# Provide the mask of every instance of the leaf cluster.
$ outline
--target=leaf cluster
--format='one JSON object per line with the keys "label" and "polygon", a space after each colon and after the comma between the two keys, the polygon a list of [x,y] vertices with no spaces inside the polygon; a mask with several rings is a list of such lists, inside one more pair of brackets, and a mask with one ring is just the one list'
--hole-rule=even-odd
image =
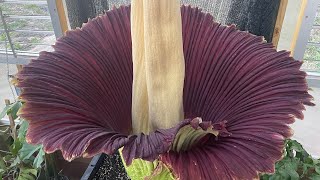
{"label": "leaf cluster", "polygon": [[[5,146],[0,146],[0,179],[4,179],[33,180],[38,177],[45,162],[45,153],[43,150],[42,145],[36,145],[38,146],[31,145],[26,142],[26,134],[28,127],[28,122],[19,118],[17,114],[18,111],[22,105],[22,103],[18,101],[12,104],[7,105],[0,115],[0,119],[7,115],[8,115],[18,122],[14,129],[7,127],[4,131],[0,131],[0,135],[5,142]],[[16,131],[17,135],[17,139],[12,136],[12,131]]]}
{"label": "leaf cluster", "polygon": [[320,179],[320,159],[316,159],[311,156],[303,147],[300,143],[295,140],[288,139],[285,143],[285,147],[283,153],[283,159],[275,164],[275,173],[270,175],[268,174],[261,175],[260,179],[265,180],[296,180],[300,179],[305,180],[316,180]]}

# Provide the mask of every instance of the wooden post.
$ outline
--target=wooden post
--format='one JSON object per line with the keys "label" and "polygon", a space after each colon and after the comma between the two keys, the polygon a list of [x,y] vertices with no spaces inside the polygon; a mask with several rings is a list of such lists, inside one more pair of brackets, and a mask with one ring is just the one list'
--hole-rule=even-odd
{"label": "wooden post", "polygon": [[285,16],[288,3],[288,0],[281,0],[279,8],[276,22],[273,35],[272,42],[275,47],[276,49],[280,38],[280,35],[284,19]]}
{"label": "wooden post", "polygon": [[308,0],[302,0],[301,6],[299,14],[299,16],[297,24],[295,28],[295,31],[292,42],[290,49],[291,53],[291,55],[293,55],[296,45],[299,34],[303,19],[304,19],[305,10],[308,2]]}
{"label": "wooden post", "polygon": [[64,3],[64,0],[56,0],[56,4],[57,10],[59,17],[60,24],[62,32],[64,33],[69,29],[68,22],[67,18],[66,11]]}
{"label": "wooden post", "polygon": [[[16,139],[17,138],[17,134],[15,126],[15,123],[13,118],[11,114],[9,114],[8,117],[9,117],[10,125],[11,132],[13,139]],[[5,103],[8,107],[10,104],[10,100],[6,99],[5,98]]]}

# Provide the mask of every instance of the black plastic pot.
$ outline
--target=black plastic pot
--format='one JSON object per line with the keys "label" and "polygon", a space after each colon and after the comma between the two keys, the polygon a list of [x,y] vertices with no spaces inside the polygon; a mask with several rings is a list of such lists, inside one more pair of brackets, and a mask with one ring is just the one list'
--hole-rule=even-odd
{"label": "black plastic pot", "polygon": [[88,167],[82,177],[81,180],[103,180],[101,179],[110,180],[130,180],[130,178],[128,177],[124,167],[120,156],[118,152],[113,155],[111,155],[101,154],[94,157],[91,161]]}

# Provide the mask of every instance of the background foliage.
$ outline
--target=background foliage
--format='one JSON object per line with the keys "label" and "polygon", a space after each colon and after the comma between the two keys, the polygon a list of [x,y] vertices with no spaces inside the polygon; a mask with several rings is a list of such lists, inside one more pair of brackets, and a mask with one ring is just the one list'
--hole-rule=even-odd
{"label": "background foliage", "polygon": [[[41,145],[34,146],[27,143],[26,140],[26,133],[28,126],[28,122],[18,118],[17,112],[21,108],[22,103],[18,101],[14,103],[6,106],[6,108],[2,111],[0,115],[0,120],[6,115],[12,116],[11,117],[16,120],[20,120],[13,130],[8,126],[4,131],[0,131],[0,135],[5,142],[5,145],[0,147],[0,179],[8,179],[29,180],[33,180],[39,177],[41,170],[44,166],[45,158],[45,153],[43,150]],[[12,131],[16,131],[17,136],[16,138],[12,136]]]}
{"label": "background foliage", "polygon": [[285,157],[281,161],[277,162],[275,167],[277,171],[271,175],[264,174],[266,175],[261,175],[261,180],[296,180],[300,179],[305,180],[320,180],[320,159],[315,159],[310,156],[302,146],[302,145],[295,140],[289,140],[286,140],[285,147],[283,155]]}

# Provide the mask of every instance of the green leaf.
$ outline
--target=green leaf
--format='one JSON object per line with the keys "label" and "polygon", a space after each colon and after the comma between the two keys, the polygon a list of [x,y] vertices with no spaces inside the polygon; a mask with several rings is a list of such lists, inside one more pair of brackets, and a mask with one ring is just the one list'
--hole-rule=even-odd
{"label": "green leaf", "polygon": [[18,180],[35,180],[37,176],[37,171],[36,169],[28,168],[21,168],[20,171],[19,175]]}
{"label": "green leaf", "polygon": [[[143,179],[147,176],[150,176],[155,168],[157,163],[157,161],[153,162],[145,161],[141,159],[134,159],[131,165],[130,166],[126,166],[124,160],[123,162],[128,175],[132,180],[138,180]],[[122,155],[121,156],[122,158]]]}
{"label": "green leaf", "polygon": [[20,125],[20,127],[18,131],[18,139],[19,137],[20,141],[24,141],[25,139],[25,138],[27,131],[29,125],[27,121],[23,120],[21,120]]}
{"label": "green leaf", "polygon": [[320,175],[314,175],[310,177],[310,180],[319,180],[320,179]]}
{"label": "green leaf", "polygon": [[44,152],[43,148],[41,148],[38,153],[35,159],[34,158],[33,166],[34,168],[39,169],[41,168],[41,166],[44,161],[45,152]]}
{"label": "green leaf", "polygon": [[23,161],[30,159],[30,157],[40,150],[42,149],[42,145],[38,145],[36,146],[29,144],[25,142],[24,144],[23,142],[23,145],[19,152],[20,156]]}
{"label": "green leaf", "polygon": [[8,115],[10,114],[14,120],[15,119],[18,117],[17,114],[19,110],[22,105],[23,104],[19,101],[17,101],[11,105],[10,106],[8,110],[7,111],[7,115]]}
{"label": "green leaf", "polygon": [[163,163],[159,161],[157,166],[155,170],[153,171],[151,175],[145,178],[147,180],[173,180],[175,179],[172,174],[168,167]]}
{"label": "green leaf", "polygon": [[11,162],[10,168],[12,167],[19,166],[17,165],[21,164],[21,159],[18,157],[16,157],[12,163]]}
{"label": "green leaf", "polygon": [[298,180],[299,178],[299,174],[294,170],[290,169],[288,172],[288,173],[291,178],[291,180]]}
{"label": "green leaf", "polygon": [[298,152],[304,152],[305,151],[301,144],[299,143],[295,140],[291,140],[290,143],[291,144],[290,149],[293,150],[297,151]]}
{"label": "green leaf", "polygon": [[7,155],[2,158],[5,162],[7,162],[14,158],[12,155]]}
{"label": "green leaf", "polygon": [[275,173],[278,173],[274,175],[276,176],[273,176],[272,180],[273,179],[277,177],[281,177],[283,179],[289,179],[290,177],[290,176],[287,171],[287,170],[284,169],[286,168],[281,168],[276,170],[278,171]]}
{"label": "green leaf", "polygon": [[122,155],[121,150],[119,150],[123,163],[128,175],[131,179],[132,180],[141,180],[145,179],[156,180],[174,180],[174,178],[171,172],[166,165],[161,162],[157,160],[156,160],[152,162],[148,161],[145,161],[141,159],[134,159],[131,165],[127,166],[123,159]]}
{"label": "green leaf", "polygon": [[281,180],[288,179],[287,175],[286,178],[280,175],[276,174],[272,176],[268,179],[265,180]]}
{"label": "green leaf", "polygon": [[315,170],[320,176],[320,167],[318,166],[316,166],[315,169]]}
{"label": "green leaf", "polygon": [[4,170],[0,169],[0,178],[1,180],[5,172]]}
{"label": "green leaf", "polygon": [[0,155],[0,172],[1,170],[5,171],[7,168],[5,163],[2,157]]}
{"label": "green leaf", "polygon": [[318,159],[313,159],[313,164],[315,165],[320,164],[320,160]]}
{"label": "green leaf", "polygon": [[273,175],[260,175],[260,179],[265,180],[269,180],[296,179],[312,179],[316,180],[320,179],[320,159],[315,159],[306,151],[305,150],[302,145],[295,140],[291,140],[289,139],[285,141],[286,145],[285,151],[283,152],[283,156],[284,156],[282,160],[276,163],[275,167],[276,171]]}
{"label": "green leaf", "polygon": [[312,157],[310,155],[309,157],[305,158],[304,163],[312,165],[314,165],[314,162]]}
{"label": "green leaf", "polygon": [[314,166],[312,165],[303,163],[302,167],[303,171],[303,175],[304,174],[308,173],[308,170]]}
{"label": "green leaf", "polygon": [[292,180],[295,179],[299,179],[299,174],[295,171],[297,171],[297,165],[293,163],[287,163],[289,164],[285,164],[285,168],[286,174],[287,172],[289,176],[290,176]]}
{"label": "green leaf", "polygon": [[272,175],[264,174],[262,175],[260,175],[260,180],[269,180],[269,179],[271,176]]}
{"label": "green leaf", "polygon": [[22,144],[19,139],[15,139],[15,140],[11,146],[9,147],[11,148],[9,148],[11,152],[14,156],[18,155],[19,150],[22,148]]}
{"label": "green leaf", "polygon": [[6,115],[8,110],[10,107],[8,104],[1,112],[0,115],[0,119],[1,119]]}

